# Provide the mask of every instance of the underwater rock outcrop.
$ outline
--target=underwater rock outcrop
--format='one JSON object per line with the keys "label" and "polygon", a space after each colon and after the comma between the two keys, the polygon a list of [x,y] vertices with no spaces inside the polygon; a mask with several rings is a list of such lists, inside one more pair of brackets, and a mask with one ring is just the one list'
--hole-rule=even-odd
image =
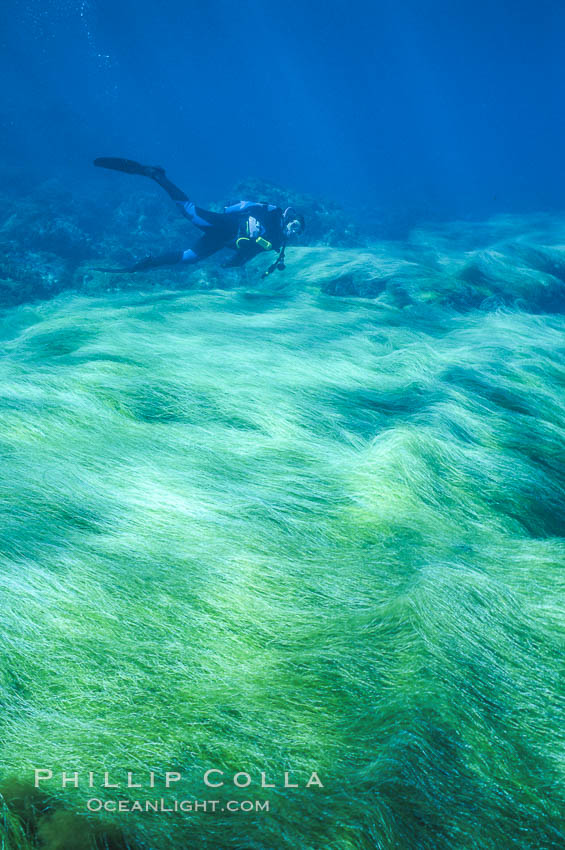
{"label": "underwater rock outcrop", "polygon": [[[326,296],[373,299],[397,309],[448,309],[464,313],[473,310],[487,311],[504,307],[539,313],[565,311],[565,222],[554,216],[502,216],[483,223],[455,222],[416,227],[405,240],[382,240],[361,231],[353,219],[338,204],[293,192],[259,179],[247,179],[235,185],[231,198],[244,196],[271,200],[283,206],[294,205],[305,213],[308,228],[299,246],[289,246],[287,269],[283,274],[276,273],[272,284],[279,291],[302,285],[317,287]],[[94,271],[98,265],[128,265],[135,258],[189,246],[194,236],[190,226],[166,199],[153,192],[134,192],[124,196],[76,198],[53,180],[20,197],[0,197],[0,306],[47,298],[67,288],[91,294],[159,286],[192,289],[264,288],[259,279],[268,258],[259,258],[242,271],[223,270],[217,257],[194,268],[157,269],[145,274],[107,274]]]}

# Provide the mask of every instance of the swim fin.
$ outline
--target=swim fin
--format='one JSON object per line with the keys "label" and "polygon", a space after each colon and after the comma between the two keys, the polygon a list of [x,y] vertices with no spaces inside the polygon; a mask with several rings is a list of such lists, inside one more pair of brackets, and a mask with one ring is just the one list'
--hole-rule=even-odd
{"label": "swim fin", "polygon": [[90,270],[95,272],[110,273],[126,273],[130,270],[127,268],[110,268],[94,267]]}
{"label": "swim fin", "polygon": [[106,268],[93,268],[93,271],[109,273],[130,273],[171,265],[175,265],[182,262],[183,252],[175,251],[156,256],[150,255],[128,267],[116,269]]}
{"label": "swim fin", "polygon": [[94,160],[93,163],[96,166],[119,171],[130,174],[136,174],[149,177],[155,177],[155,172],[160,172],[165,173],[164,169],[158,166],[146,166],[138,162],[124,158],[110,157],[102,157]]}

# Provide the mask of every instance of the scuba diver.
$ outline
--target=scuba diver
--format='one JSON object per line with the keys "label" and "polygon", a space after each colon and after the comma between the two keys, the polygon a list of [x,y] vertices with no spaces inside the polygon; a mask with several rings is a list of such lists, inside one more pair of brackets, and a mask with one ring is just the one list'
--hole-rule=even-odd
{"label": "scuba diver", "polygon": [[93,161],[95,166],[148,177],[160,185],[175,202],[182,212],[203,234],[191,248],[177,252],[171,252],[158,256],[149,256],[129,267],[121,269],[100,269],[100,271],[133,272],[181,263],[193,264],[210,256],[225,247],[233,249],[236,253],[222,266],[227,267],[241,266],[257,255],[273,250],[278,252],[276,259],[262,276],[265,277],[276,269],[283,270],[285,266],[284,257],[287,241],[304,230],[304,218],[291,207],[284,210],[272,204],[243,201],[225,207],[223,214],[202,209],[196,206],[185,193],[168,179],[164,169],[158,166],[146,166],[131,160],[120,158],[98,158]]}

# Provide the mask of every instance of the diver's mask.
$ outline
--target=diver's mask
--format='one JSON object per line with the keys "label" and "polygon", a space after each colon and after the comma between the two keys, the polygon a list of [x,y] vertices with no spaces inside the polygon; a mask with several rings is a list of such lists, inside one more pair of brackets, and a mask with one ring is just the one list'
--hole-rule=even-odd
{"label": "diver's mask", "polygon": [[304,218],[293,209],[289,207],[284,211],[284,233],[286,238],[289,238],[298,235],[304,231]]}
{"label": "diver's mask", "polygon": [[296,219],[288,222],[285,226],[285,236],[289,237],[297,235],[301,232],[301,226],[299,221]]}

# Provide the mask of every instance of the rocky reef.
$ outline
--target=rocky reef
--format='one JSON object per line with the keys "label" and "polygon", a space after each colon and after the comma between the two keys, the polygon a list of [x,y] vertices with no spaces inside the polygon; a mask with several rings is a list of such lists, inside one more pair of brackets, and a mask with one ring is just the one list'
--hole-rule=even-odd
{"label": "rocky reef", "polygon": [[[548,216],[500,216],[485,222],[455,222],[414,227],[404,240],[381,239],[365,229],[335,202],[318,199],[251,177],[235,185],[225,202],[244,197],[296,206],[307,218],[307,230],[299,245],[288,248],[288,269],[279,280],[280,286],[317,282],[322,292],[332,296],[376,299],[402,310],[439,305],[456,311],[489,310],[504,306],[535,312],[561,312],[565,307],[565,219]],[[99,273],[96,267],[128,265],[135,258],[191,245],[193,230],[168,201],[152,189],[109,198],[78,197],[53,180],[22,193],[0,196],[0,306],[47,298],[66,289],[92,294],[165,285],[177,289],[229,289],[258,281],[266,260],[261,258],[241,272],[221,270],[216,257],[194,268],[163,269],[136,275]],[[219,211],[224,202],[209,205]]]}

